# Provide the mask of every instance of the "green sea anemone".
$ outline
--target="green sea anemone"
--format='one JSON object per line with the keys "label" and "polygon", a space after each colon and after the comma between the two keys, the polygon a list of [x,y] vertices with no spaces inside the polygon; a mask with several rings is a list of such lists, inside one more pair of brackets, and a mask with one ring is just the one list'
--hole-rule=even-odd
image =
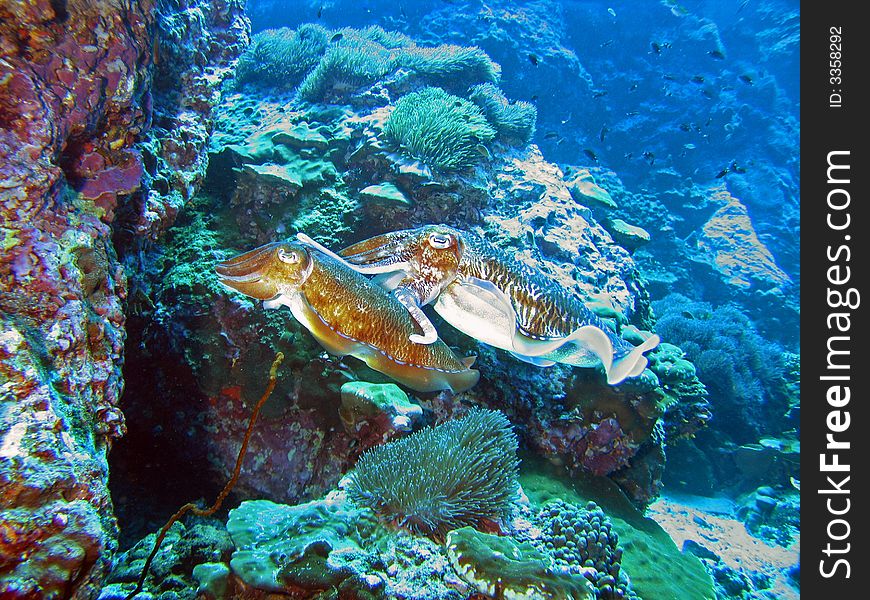
{"label": "green sea anemone", "polygon": [[521,101],[510,102],[498,87],[489,83],[474,86],[471,90],[469,98],[473,103],[480,107],[489,122],[494,126],[500,137],[509,142],[517,142],[524,145],[530,141],[534,134],[537,115],[537,110],[535,106],[527,102]]}
{"label": "green sea anemone", "polygon": [[499,411],[476,409],[463,418],[420,431],[402,439],[373,448],[361,456],[348,481],[347,494],[357,504],[371,508],[383,519],[415,532],[443,538],[449,531],[465,526],[479,527],[484,520],[496,520],[504,515],[517,490],[517,439],[507,418]]}
{"label": "green sea anemone", "polygon": [[439,88],[430,87],[401,97],[385,125],[384,133],[388,140],[401,149],[403,153],[434,168],[444,170],[457,170],[473,165],[485,154],[485,149],[481,150],[482,145],[492,140],[496,133],[477,106],[466,100],[450,94]]}
{"label": "green sea anemone", "polygon": [[251,44],[244,54],[240,57],[236,71],[236,78],[239,83],[256,83],[272,87],[288,89],[295,87],[320,61],[327,48],[330,34],[328,30],[318,25],[306,24],[294,31],[286,28],[265,30],[254,35]]}

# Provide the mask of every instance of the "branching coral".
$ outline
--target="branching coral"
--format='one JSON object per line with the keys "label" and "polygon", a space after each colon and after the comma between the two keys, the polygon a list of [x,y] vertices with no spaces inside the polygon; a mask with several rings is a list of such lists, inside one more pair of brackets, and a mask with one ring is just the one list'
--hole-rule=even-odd
{"label": "branching coral", "polygon": [[347,495],[358,504],[370,507],[383,518],[415,532],[443,538],[450,530],[466,526],[479,526],[487,520],[498,520],[505,514],[517,488],[517,439],[506,417],[498,411],[476,409],[461,419],[420,431],[400,440],[377,447],[363,454],[348,479]]}
{"label": "branching coral", "polygon": [[537,110],[535,106],[527,102],[521,101],[510,102],[496,85],[489,83],[474,86],[471,90],[469,98],[472,102],[479,106],[490,123],[495,127],[499,136],[507,141],[516,142],[527,144],[534,135],[537,116]]}
{"label": "branching coral", "polygon": [[439,88],[429,87],[401,98],[385,124],[384,131],[385,136],[412,158],[422,161],[431,167],[444,170],[458,170],[472,165],[482,156],[480,145],[492,140],[496,133],[477,106],[466,100],[450,94]]}
{"label": "branching coral", "polygon": [[584,575],[596,589],[596,598],[607,600],[638,599],[637,595],[631,588],[628,578],[621,569],[622,549],[619,545],[619,536],[604,511],[593,502],[589,502],[584,509],[562,500],[557,500],[547,504],[536,518],[541,530],[541,537],[538,543],[553,556],[556,565],[568,568],[584,567]]}
{"label": "branching coral", "polygon": [[258,83],[269,86],[288,89],[295,87],[320,61],[326,51],[331,32],[321,26],[308,24],[301,26],[294,31],[285,28],[263,31],[253,36],[252,43],[246,52],[240,57],[236,72],[236,78],[239,83]]}

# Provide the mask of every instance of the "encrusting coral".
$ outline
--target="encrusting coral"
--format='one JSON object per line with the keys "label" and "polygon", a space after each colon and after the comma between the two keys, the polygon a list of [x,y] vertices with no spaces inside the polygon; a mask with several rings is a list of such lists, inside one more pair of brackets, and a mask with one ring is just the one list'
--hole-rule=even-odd
{"label": "encrusting coral", "polygon": [[420,431],[405,438],[376,447],[361,456],[354,471],[348,476],[346,488],[349,497],[358,504],[372,508],[381,517],[411,531],[441,538],[450,530],[465,526],[479,527],[490,521],[497,521],[505,515],[517,491],[517,439],[507,418],[499,411],[476,409],[463,418]]}

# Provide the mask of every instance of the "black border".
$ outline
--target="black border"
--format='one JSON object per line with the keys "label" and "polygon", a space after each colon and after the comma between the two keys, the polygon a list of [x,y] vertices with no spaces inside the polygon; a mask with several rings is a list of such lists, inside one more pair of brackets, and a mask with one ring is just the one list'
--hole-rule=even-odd
{"label": "black border", "polygon": [[[870,355],[865,315],[870,298],[864,295],[870,259],[867,249],[869,211],[863,209],[868,200],[866,182],[870,175],[866,149],[869,144],[865,112],[870,110],[867,99],[868,76],[867,68],[870,58],[867,41],[870,36],[866,18],[859,17],[863,2],[801,2],[801,296],[802,396],[801,541],[801,595],[811,599],[863,597],[866,592],[868,545],[862,515],[868,509],[866,489],[870,482],[866,464],[870,461],[866,440],[870,435],[867,411],[868,369],[861,364]],[[850,442],[850,449],[839,452],[839,463],[849,464],[848,494],[819,493],[832,487],[825,478],[831,474],[839,484],[844,474],[820,472],[820,455],[826,452],[827,417],[832,409],[825,396],[833,382],[819,379],[829,373],[827,341],[831,335],[849,336],[848,344],[850,369],[837,371],[849,375],[850,402],[839,410],[849,412],[850,425],[846,431],[836,434],[836,439]],[[849,195],[850,228],[837,232],[828,226],[828,193],[833,189],[846,187]],[[826,501],[834,497],[834,509],[842,508],[849,497],[851,510],[841,517],[849,522],[849,536],[840,542],[828,540],[828,525],[835,517],[829,513]],[[842,82],[831,83],[830,27],[842,27]],[[844,291],[852,286],[862,295],[860,305],[855,310],[831,307],[827,299],[830,288]],[[828,183],[828,156],[831,151],[850,151],[835,158],[850,165],[848,185]],[[849,312],[850,332],[829,332],[827,320],[831,312]],[[829,282],[829,267],[840,264],[840,277],[850,267],[851,281],[837,286]],[[842,563],[828,579],[820,573],[820,561],[825,560],[825,569],[830,571],[838,557],[850,563],[849,578]],[[841,252],[837,261],[828,259],[843,244],[850,246],[852,259],[846,262],[847,251]],[[848,548],[848,552],[828,557],[823,552],[830,541],[833,548]],[[838,89],[842,97],[841,107],[831,107],[830,95]],[[833,526],[835,536],[847,530],[842,523]],[[837,192],[834,200],[846,197]]]}

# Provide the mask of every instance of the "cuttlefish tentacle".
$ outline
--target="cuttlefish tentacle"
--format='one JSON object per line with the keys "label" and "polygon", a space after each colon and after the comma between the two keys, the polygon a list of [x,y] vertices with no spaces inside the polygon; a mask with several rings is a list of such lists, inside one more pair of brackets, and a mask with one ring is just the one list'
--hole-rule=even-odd
{"label": "cuttlefish tentacle", "polygon": [[609,383],[614,384],[641,373],[648,363],[644,353],[659,344],[658,336],[653,335],[636,347],[622,339],[572,293],[562,288],[552,279],[509,257],[506,253],[473,234],[442,225],[430,225],[372,238],[344,249],[339,253],[347,262],[364,271],[404,263],[406,277],[392,276],[381,283],[417,290],[418,305],[433,302],[434,309],[449,323],[461,331],[483,342],[509,351],[523,360],[545,366],[553,361],[580,366],[603,365]]}
{"label": "cuttlefish tentacle", "polygon": [[441,341],[423,345],[411,342],[409,338],[417,333],[417,326],[406,308],[396,298],[341,262],[307,245],[295,243],[271,243],[217,265],[216,271],[225,286],[263,301],[266,308],[289,307],[294,317],[305,326],[327,351],[340,356],[351,355],[362,360],[371,367],[418,391],[435,391],[445,389],[460,392],[472,387],[478,381],[479,373],[469,368],[474,359],[461,359]]}

